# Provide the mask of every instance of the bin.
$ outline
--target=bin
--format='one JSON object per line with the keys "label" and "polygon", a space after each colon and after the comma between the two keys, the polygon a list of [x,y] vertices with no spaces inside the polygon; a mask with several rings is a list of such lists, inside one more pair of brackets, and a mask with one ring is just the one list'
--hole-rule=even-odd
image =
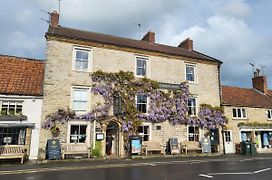
{"label": "bin", "polygon": [[249,142],[241,142],[241,154],[244,155],[251,155],[251,143]]}
{"label": "bin", "polygon": [[256,155],[257,151],[256,150],[256,143],[251,143],[250,146],[250,155]]}

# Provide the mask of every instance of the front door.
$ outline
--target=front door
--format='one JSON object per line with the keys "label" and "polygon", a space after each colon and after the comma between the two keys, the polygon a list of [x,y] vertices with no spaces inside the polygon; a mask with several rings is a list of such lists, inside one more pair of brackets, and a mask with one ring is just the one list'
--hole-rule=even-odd
{"label": "front door", "polygon": [[225,149],[225,153],[234,153],[234,150],[232,138],[232,132],[230,130],[227,130],[225,131],[224,132]]}
{"label": "front door", "polygon": [[117,123],[115,122],[109,122],[107,126],[106,133],[106,154],[108,155],[119,156],[119,127]]}

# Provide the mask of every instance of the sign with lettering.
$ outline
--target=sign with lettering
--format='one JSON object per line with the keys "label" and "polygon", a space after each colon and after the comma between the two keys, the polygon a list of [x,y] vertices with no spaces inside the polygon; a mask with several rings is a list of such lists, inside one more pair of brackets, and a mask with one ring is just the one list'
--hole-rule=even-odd
{"label": "sign with lettering", "polygon": [[141,154],[142,147],[141,138],[136,136],[135,136],[131,138],[131,154],[139,154],[137,155]]}
{"label": "sign with lettering", "polygon": [[180,89],[180,85],[179,84],[165,83],[159,83],[159,88],[162,89]]}
{"label": "sign with lettering", "polygon": [[96,140],[99,141],[103,140],[104,138],[104,134],[102,133],[96,133]]}
{"label": "sign with lettering", "polygon": [[57,160],[61,159],[61,148],[60,143],[58,139],[51,139],[47,140],[47,148],[46,146],[47,152],[47,159],[52,160]]}

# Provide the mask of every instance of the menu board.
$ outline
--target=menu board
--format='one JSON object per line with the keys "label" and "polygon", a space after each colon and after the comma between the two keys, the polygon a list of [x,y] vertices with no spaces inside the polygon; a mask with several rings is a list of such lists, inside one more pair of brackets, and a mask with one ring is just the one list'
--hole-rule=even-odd
{"label": "menu board", "polygon": [[57,160],[61,159],[61,148],[60,143],[58,139],[50,139],[48,140],[47,141],[47,158],[50,160]]}

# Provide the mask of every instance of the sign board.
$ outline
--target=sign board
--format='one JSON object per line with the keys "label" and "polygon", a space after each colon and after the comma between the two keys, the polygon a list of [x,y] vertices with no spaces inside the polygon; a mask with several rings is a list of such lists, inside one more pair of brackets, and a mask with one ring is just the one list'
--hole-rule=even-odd
{"label": "sign board", "polygon": [[102,133],[96,133],[96,140],[99,141],[103,140],[104,138],[104,134]]}
{"label": "sign board", "polygon": [[211,129],[210,132],[210,137],[211,145],[219,145],[219,132],[218,128],[214,129]]}
{"label": "sign board", "polygon": [[57,160],[61,159],[61,148],[60,143],[58,139],[51,139],[47,140],[47,148],[46,146],[47,152],[47,158],[50,160]]}
{"label": "sign board", "polygon": [[180,89],[180,84],[165,83],[159,83],[159,88],[162,89]]}
{"label": "sign board", "polygon": [[134,136],[136,137],[132,137],[131,142],[131,154],[139,154],[137,155],[141,154],[142,147],[141,138],[139,137]]}
{"label": "sign board", "polygon": [[176,138],[171,138],[169,139],[170,153],[173,154],[179,154],[180,152],[178,143],[178,139]]}
{"label": "sign board", "polygon": [[203,148],[203,153],[211,153],[211,142],[209,138],[204,138],[206,137],[202,138],[200,142],[201,142],[202,150]]}

